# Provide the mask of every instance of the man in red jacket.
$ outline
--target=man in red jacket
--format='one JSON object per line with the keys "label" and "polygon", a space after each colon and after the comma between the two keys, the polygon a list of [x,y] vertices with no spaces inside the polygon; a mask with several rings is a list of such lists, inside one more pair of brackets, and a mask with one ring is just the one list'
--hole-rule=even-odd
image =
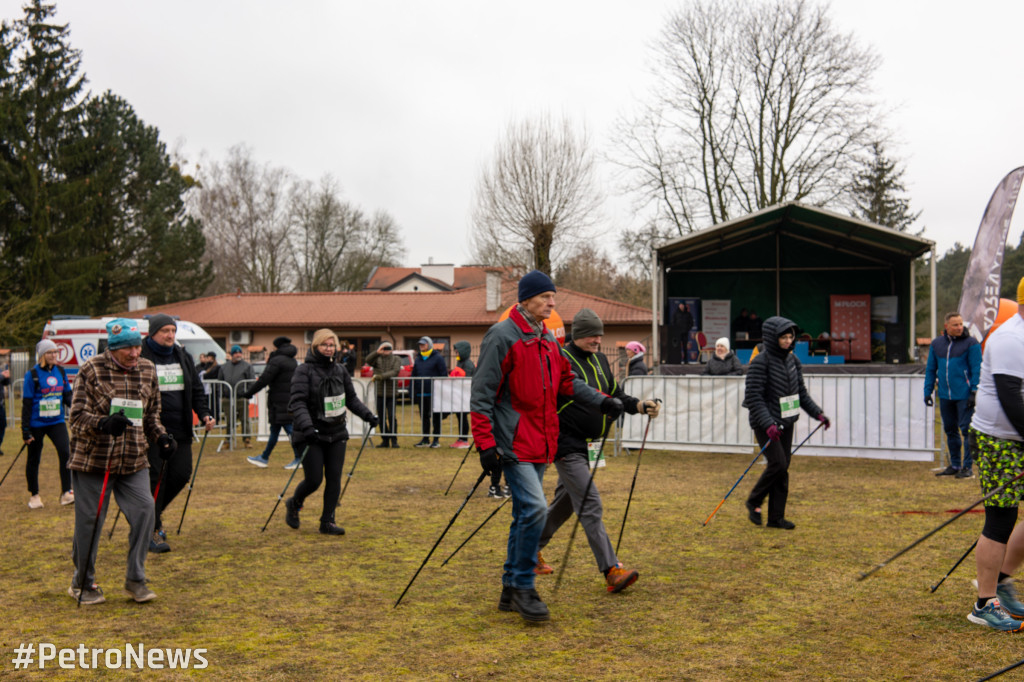
{"label": "man in red jacket", "polygon": [[484,337],[476,371],[472,378],[471,407],[472,430],[484,471],[489,473],[502,466],[513,498],[513,519],[510,526],[499,611],[517,611],[526,621],[547,621],[550,613],[533,586],[540,536],[546,522],[546,501],[542,485],[545,467],[553,461],[557,450],[559,431],[557,401],[559,396],[569,396],[586,405],[599,406],[606,414],[621,410],[621,403],[597,391],[575,376],[567,359],[562,356],[559,345],[544,323],[554,310],[556,289],[550,277],[535,269],[519,280],[517,305],[512,309],[508,318],[492,326]]}

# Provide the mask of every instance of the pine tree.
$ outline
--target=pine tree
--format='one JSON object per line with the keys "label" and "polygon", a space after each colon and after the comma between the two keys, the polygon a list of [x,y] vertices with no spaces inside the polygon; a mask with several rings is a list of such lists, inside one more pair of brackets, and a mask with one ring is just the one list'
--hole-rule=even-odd
{"label": "pine tree", "polygon": [[864,169],[856,174],[852,190],[852,197],[855,207],[852,216],[880,225],[892,228],[901,232],[906,232],[919,216],[920,212],[914,213],[910,211],[909,200],[901,195],[906,191],[902,181],[904,170],[898,167],[896,161],[885,156],[882,144],[876,141],[871,148],[872,156],[864,165]]}

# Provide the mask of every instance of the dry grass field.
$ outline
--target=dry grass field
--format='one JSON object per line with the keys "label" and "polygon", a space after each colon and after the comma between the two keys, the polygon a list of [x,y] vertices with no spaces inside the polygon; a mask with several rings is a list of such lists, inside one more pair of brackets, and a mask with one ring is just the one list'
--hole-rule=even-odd
{"label": "dry grass field", "polygon": [[[447,498],[443,493],[466,451],[412,449],[410,439],[401,450],[366,449],[337,515],[348,535],[330,538],[316,533],[321,498],[309,498],[298,532],[285,526],[283,504],[265,533],[259,532],[287,478],[288,446],[279,445],[267,470],[245,463],[246,452],[205,452],[182,533],[175,535],[185,493],[166,512],[171,553],[149,557],[146,571],[159,599],[138,606],[121,590],[128,529],[122,518],[111,541],[105,537],[115,514],[109,514],[99,553],[97,579],[107,595],[107,603],[78,609],[68,595],[73,508],[59,506],[55,454],[47,448],[41,474],[45,509],[28,510],[22,459],[0,490],[0,601],[0,678],[41,679],[38,663],[16,673],[12,660],[20,643],[51,643],[57,648],[206,648],[207,669],[150,671],[147,678],[211,677],[215,679],[403,679],[936,680],[974,680],[1022,658],[1022,641],[969,623],[973,557],[934,594],[928,592],[978,535],[982,516],[969,514],[866,581],[855,578],[980,496],[977,481],[934,477],[929,464],[799,457],[793,461],[788,517],[798,525],[794,532],[753,527],[741,503],[762,466],[755,466],[708,527],[700,525],[746,466],[752,455],[715,455],[649,451],[644,454],[619,558],[642,574],[636,584],[618,596],[607,593],[581,531],[575,540],[562,586],[554,592],[554,576],[538,577],[538,589],[553,613],[548,624],[532,625],[496,609],[510,504],[445,567],[439,564],[498,503],[478,490],[398,608],[393,604],[469,490],[479,470],[474,452]],[[596,474],[610,535],[617,536],[637,458],[622,455]],[[553,541],[545,557],[558,569],[570,534],[567,526]],[[96,675],[94,670],[60,670],[53,660],[46,667],[72,679]],[[11,465],[17,434],[9,432],[0,471]],[[553,466],[544,480],[550,496],[557,478]]]}

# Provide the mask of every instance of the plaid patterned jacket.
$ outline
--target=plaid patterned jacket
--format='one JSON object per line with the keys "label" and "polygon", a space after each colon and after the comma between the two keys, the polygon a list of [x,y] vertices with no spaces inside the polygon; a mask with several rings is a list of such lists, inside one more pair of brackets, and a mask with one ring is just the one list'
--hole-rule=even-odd
{"label": "plaid patterned jacket", "polygon": [[[112,474],[128,475],[148,467],[147,441],[152,444],[165,430],[159,421],[161,402],[155,365],[150,361],[140,357],[136,368],[125,371],[114,362],[108,350],[84,363],[75,380],[69,419],[71,433],[71,456],[68,466],[71,470],[87,472],[104,472],[108,466]],[[116,438],[98,430],[99,421],[111,413],[111,401],[116,398],[141,401],[143,409],[142,426],[130,425],[123,435]]]}

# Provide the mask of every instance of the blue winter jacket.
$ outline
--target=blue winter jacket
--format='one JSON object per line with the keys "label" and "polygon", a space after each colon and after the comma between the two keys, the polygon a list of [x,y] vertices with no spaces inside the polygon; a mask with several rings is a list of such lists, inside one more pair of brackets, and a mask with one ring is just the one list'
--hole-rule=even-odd
{"label": "blue winter jacket", "polygon": [[927,362],[924,387],[924,398],[930,397],[938,380],[937,397],[946,400],[965,400],[978,389],[982,360],[982,352],[980,344],[965,330],[961,336],[954,338],[950,337],[947,332],[936,338],[931,345]]}
{"label": "blue winter jacket", "polygon": [[414,397],[432,396],[432,380],[423,378],[440,377],[448,377],[447,366],[443,357],[437,350],[433,350],[425,360],[418,351],[415,356],[411,377],[413,378],[412,385]]}

